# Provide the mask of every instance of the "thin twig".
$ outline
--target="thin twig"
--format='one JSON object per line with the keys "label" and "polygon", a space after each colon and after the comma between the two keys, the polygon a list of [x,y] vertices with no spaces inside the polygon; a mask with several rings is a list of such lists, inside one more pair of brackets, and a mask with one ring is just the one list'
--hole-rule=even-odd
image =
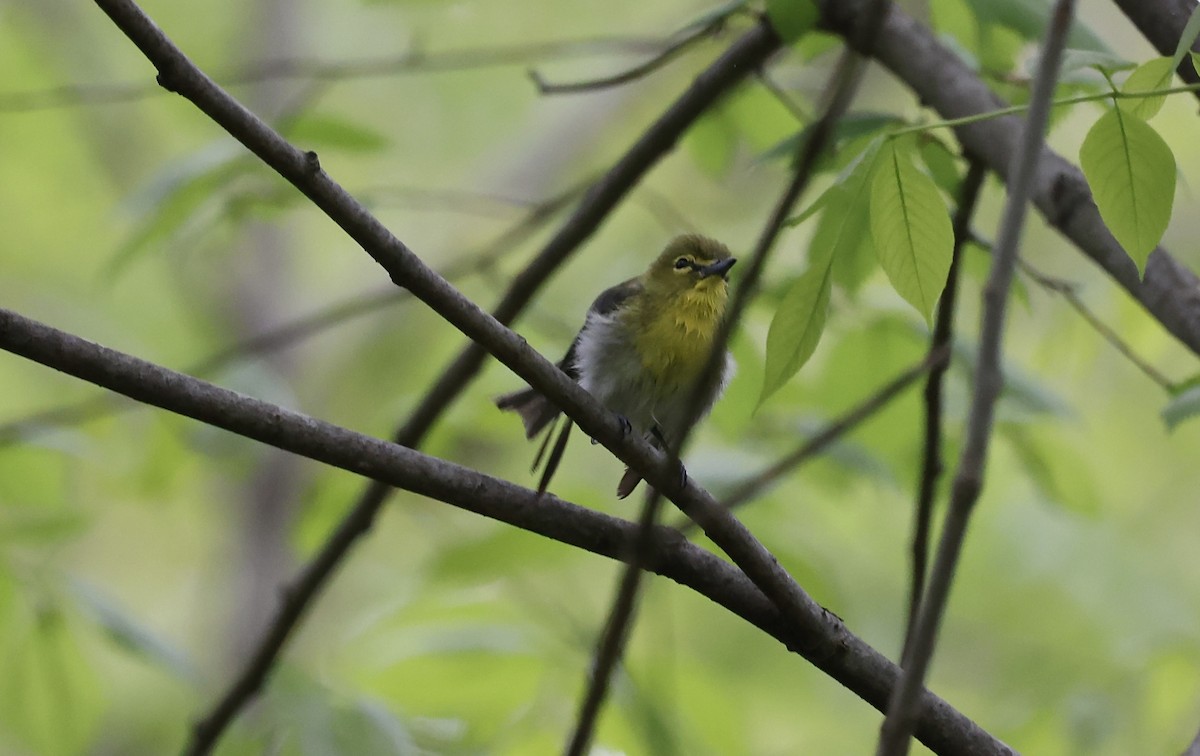
{"label": "thin twig", "polygon": [[[758,279],[777,238],[798,199],[808,184],[819,155],[823,152],[837,122],[847,109],[861,78],[861,59],[847,47],[828,83],[825,109],[808,140],[802,140],[798,147],[795,171],[770,214],[712,343],[705,365],[689,390],[689,398],[682,425],[672,429],[666,452],[672,466],[679,465],[680,455],[704,410],[705,401],[718,381],[730,337],[757,288]],[[635,559],[625,569],[598,648],[584,701],[567,749],[568,756],[582,756],[590,742],[600,707],[605,697],[612,671],[620,660],[633,618],[640,585],[640,565],[651,558],[649,533],[658,520],[662,497],[657,489],[650,489],[638,521],[646,538],[637,539]],[[681,505],[684,512],[709,534],[711,528],[724,528],[736,521],[728,509],[714,503],[712,511],[693,510]],[[867,11],[875,20],[866,24],[868,36],[879,29],[884,2],[877,2]]]}
{"label": "thin twig", "polygon": [[[611,559],[629,559],[640,529],[633,523],[584,508],[448,462],[237,393],[82,339],[0,308],[0,348],[140,401],[359,475],[372,476],[395,486]],[[875,707],[881,708],[900,671],[894,665],[815,604],[808,621],[797,627],[732,564],[688,542],[669,528],[657,527],[653,561],[646,567],[707,597],[780,641],[790,651],[800,654]],[[1006,747],[944,701],[928,692],[917,736],[938,753],[1008,754]]]}
{"label": "thin twig", "polygon": [[[943,471],[942,446],[942,386],[948,363],[942,363],[931,369],[924,392],[925,414],[923,461],[914,513],[913,533],[911,545],[911,573],[909,611],[901,660],[904,665],[922,598],[926,578],[930,530],[936,487]],[[953,339],[953,324],[955,312],[963,246],[971,238],[970,229],[986,170],[979,161],[972,161],[959,190],[959,199],[953,222],[954,241],[952,260],[945,287],[940,299],[929,349],[930,354],[948,350]]]}
{"label": "thin twig", "polygon": [[[299,58],[262,61],[249,69],[213,76],[219,83],[228,87],[248,85],[274,80],[298,79],[327,82],[418,73],[452,72],[522,64],[535,60],[564,59],[620,53],[627,54],[655,53],[667,43],[660,39],[642,37],[612,36],[494,46],[434,52],[415,50],[403,54],[341,61],[324,61]],[[76,84],[26,92],[0,93],[0,113],[24,113],[66,107],[128,103],[164,94],[160,86],[139,81],[87,85]]]}
{"label": "thin twig", "polygon": [[728,16],[720,16],[680,38],[644,62],[611,76],[574,82],[556,83],[546,81],[537,69],[530,69],[528,74],[541,95],[549,95],[597,91],[622,85],[639,79],[666,65],[700,40],[716,35],[724,28]]}
{"label": "thin twig", "polygon": [[1169,394],[1175,390],[1176,384],[1144,359],[1113,329],[1097,316],[1078,294],[1077,285],[1071,282],[1049,276],[1043,273],[1023,259],[1019,259],[1018,264],[1021,270],[1039,285],[1048,291],[1061,295],[1074,310],[1106,341],[1145,375]]}
{"label": "thin twig", "polygon": [[739,507],[753,499],[776,482],[780,478],[823,452],[835,442],[887,406],[923,375],[944,368],[948,361],[949,351],[944,349],[931,352],[919,362],[906,369],[854,407],[828,424],[796,449],[740,484],[722,498],[722,504],[730,509]]}
{"label": "thin twig", "polygon": [[[1120,334],[1107,324],[1088,306],[1079,293],[1079,287],[1076,283],[1046,274],[1020,256],[1017,261],[1018,269],[1044,290],[1062,296],[1093,330],[1127,359],[1143,374],[1169,394],[1177,390],[1178,385],[1137,353],[1132,346]],[[977,233],[972,231],[971,241],[983,249],[991,251],[992,243]]]}
{"label": "thin twig", "polygon": [[933,569],[926,587],[899,686],[894,690],[877,748],[877,756],[901,756],[908,753],[912,729],[920,706],[919,693],[924,683],[971,512],[979,496],[982,487],[996,401],[1003,386],[1001,362],[1002,340],[1010,286],[1016,265],[1018,245],[1042,147],[1061,56],[1074,13],[1075,0],[1057,0],[1052,13],[1031,96],[1031,106],[1011,168],[1008,197],[1001,220],[992,268],[983,293],[983,313],[973,394],[963,450],[952,489],[951,497]]}

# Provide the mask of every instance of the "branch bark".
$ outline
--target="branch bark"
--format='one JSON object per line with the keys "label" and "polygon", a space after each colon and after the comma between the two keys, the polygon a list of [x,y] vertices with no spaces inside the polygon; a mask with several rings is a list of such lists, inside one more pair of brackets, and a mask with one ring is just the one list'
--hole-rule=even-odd
{"label": "branch bark", "polygon": [[[99,345],[0,308],[0,348],[135,399],[356,474],[363,475],[618,561],[630,559],[639,528],[633,523],[590,510],[439,459],[240,394]],[[658,526],[653,529],[654,548],[647,568],[707,597],[776,638],[790,650],[801,655],[879,710],[900,673],[896,666],[848,630],[840,620],[813,603],[805,608],[803,626],[780,611],[742,572],[719,557],[692,544],[673,529]],[[1012,754],[1011,750],[941,699],[926,691],[923,695],[917,737],[937,753]]]}

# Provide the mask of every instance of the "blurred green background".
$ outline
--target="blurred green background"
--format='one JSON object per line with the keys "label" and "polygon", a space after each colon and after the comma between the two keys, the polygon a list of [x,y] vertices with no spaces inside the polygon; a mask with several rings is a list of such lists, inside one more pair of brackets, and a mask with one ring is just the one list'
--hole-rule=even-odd
{"label": "blurred green background", "polygon": [[[465,341],[420,304],[393,296],[385,274],[332,224],[182,98],[154,91],[152,68],[95,5],[67,0],[0,0],[0,301],[7,308],[175,369],[196,369],[215,382],[373,435],[388,436]],[[1023,278],[1008,326],[1007,368],[1018,389],[1005,394],[985,488],[951,599],[930,687],[994,734],[1027,754],[1178,753],[1200,725],[1199,421],[1165,428],[1166,394],[1092,330],[1062,299]],[[576,95],[539,96],[526,69],[560,82],[612,74],[645,59],[661,40],[712,8],[705,2],[484,1],[146,0],[142,6],[196,63],[307,150],[417,253],[489,307],[571,207],[530,224],[531,212],[600,173],[750,21],[736,16],[726,32],[631,86]],[[287,580],[352,504],[363,481],[161,412],[135,408],[80,424],[24,423],[0,439],[0,753],[113,754],[173,752],[239,668]],[[413,495],[397,494],[296,635],[265,696],[237,721],[218,753],[555,753],[565,741],[618,570],[612,563]],[[595,744],[601,754],[860,754],[872,750],[880,715],[772,640],[693,593],[653,579]],[[920,460],[921,392],[913,390],[742,512],[743,519],[813,596],[884,654],[898,653],[906,610],[908,531]],[[535,346],[556,360],[598,289],[638,273],[674,233],[696,229],[747,253],[788,177],[787,162],[768,153],[799,128],[793,114],[753,78],[697,125],[555,277],[517,327]],[[837,286],[823,343],[798,377],[756,411],[767,326],[784,288],[803,268],[811,223],[785,233],[734,347],[740,372],[689,452],[691,474],[718,494],[784,453],[924,355],[927,327],[875,270],[859,288]],[[1180,382],[1196,372],[1197,361],[1036,216],[1028,224],[1022,254],[1046,272],[1078,284],[1081,298],[1161,372]],[[521,381],[493,363],[437,426],[424,450],[528,485],[532,449],[490,399]],[[976,28],[975,2],[907,3],[966,55],[1025,73],[1031,43],[1003,23]],[[1193,270],[1198,267],[1196,198],[1187,185],[1199,161],[1194,98],[1181,94],[1154,121],[1183,168],[1167,247]],[[0,355],[0,424],[97,396],[98,390],[15,357]],[[575,443],[553,487],[564,499],[632,519],[639,503],[611,495],[622,466],[600,447]],[[832,40],[806,41],[775,61],[770,76],[810,113],[837,52]],[[384,304],[279,347],[201,366],[228,346],[346,302]],[[333,64],[418,55],[406,70],[317,79],[305,74],[236,84],[266,59]],[[1105,47],[1135,63],[1155,55],[1112,5],[1083,1],[1078,12]],[[873,69],[855,107],[917,121],[924,113],[894,78]],[[958,328],[970,351],[988,255],[968,247]],[[969,387],[968,363],[958,359],[948,378],[948,460],[955,461]],[[1058,111],[1049,142],[1073,160],[1097,106]],[[1004,192],[989,180],[976,227],[992,236]],[[517,225],[531,232],[504,247],[494,242]]]}

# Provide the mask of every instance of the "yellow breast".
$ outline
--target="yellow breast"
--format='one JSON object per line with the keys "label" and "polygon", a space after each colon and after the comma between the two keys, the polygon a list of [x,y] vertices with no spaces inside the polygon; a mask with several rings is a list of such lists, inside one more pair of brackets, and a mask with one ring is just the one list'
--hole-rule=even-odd
{"label": "yellow breast", "polygon": [[703,369],[724,310],[727,289],[722,285],[693,287],[673,295],[663,306],[631,313],[637,319],[634,342],[644,370],[652,380],[662,388],[681,389],[691,384]]}

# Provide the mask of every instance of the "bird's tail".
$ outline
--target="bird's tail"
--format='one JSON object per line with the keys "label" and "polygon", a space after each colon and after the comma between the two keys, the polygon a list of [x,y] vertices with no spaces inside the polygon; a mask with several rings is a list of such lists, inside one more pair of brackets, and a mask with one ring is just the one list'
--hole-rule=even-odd
{"label": "bird's tail", "polygon": [[548,431],[535,457],[531,471],[536,472],[544,459],[545,464],[537,489],[539,495],[545,492],[562,458],[573,423],[568,417],[551,449],[550,443],[554,433],[554,424],[561,411],[542,395],[531,388],[527,388],[497,397],[495,403],[501,410],[517,412],[524,423],[527,439],[532,439],[549,427]]}
{"label": "bird's tail", "polygon": [[531,439],[535,437],[553,420],[558,416],[560,410],[542,395],[532,388],[527,388],[497,397],[495,401],[497,407],[503,410],[519,413],[525,428],[527,439]]}

